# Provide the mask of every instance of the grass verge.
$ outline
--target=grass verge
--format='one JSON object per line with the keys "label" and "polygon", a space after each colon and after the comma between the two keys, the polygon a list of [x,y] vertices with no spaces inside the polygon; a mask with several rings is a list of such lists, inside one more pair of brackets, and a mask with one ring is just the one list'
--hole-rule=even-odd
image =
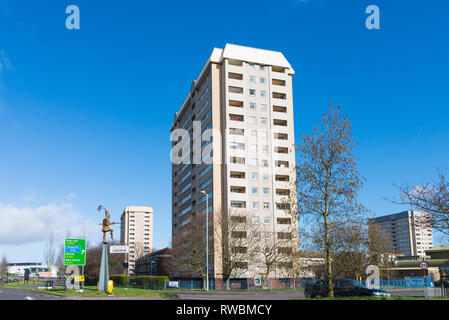
{"label": "grass verge", "polygon": [[[174,293],[162,291],[151,290],[132,288],[127,289],[119,287],[115,287],[112,293],[113,296],[122,297],[170,297],[172,298],[178,296]],[[62,288],[40,289],[33,288],[29,290],[39,292],[50,293],[65,296],[74,296],[95,297],[108,296],[108,294],[104,292],[98,291],[95,286],[89,286],[84,288],[83,292],[78,292],[74,289],[69,289],[65,290]]]}

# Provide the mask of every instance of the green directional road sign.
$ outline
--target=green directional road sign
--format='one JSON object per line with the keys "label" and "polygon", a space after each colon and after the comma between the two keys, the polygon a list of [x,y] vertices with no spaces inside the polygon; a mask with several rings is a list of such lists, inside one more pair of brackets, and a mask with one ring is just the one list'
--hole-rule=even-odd
{"label": "green directional road sign", "polygon": [[86,239],[65,239],[64,260],[64,265],[84,266],[86,262]]}

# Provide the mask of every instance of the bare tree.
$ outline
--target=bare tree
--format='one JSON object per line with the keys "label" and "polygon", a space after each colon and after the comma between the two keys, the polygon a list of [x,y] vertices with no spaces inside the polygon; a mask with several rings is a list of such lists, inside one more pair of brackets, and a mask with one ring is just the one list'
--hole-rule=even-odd
{"label": "bare tree", "polygon": [[[102,255],[103,245],[102,243],[94,244],[88,243],[86,250],[86,264],[84,270],[85,276],[95,277],[99,276]],[[109,272],[111,274],[123,274],[123,268],[124,254],[109,254],[108,252]]]}
{"label": "bare tree", "polygon": [[55,239],[53,234],[50,234],[48,241],[44,250],[43,257],[46,264],[48,268],[48,272],[52,272],[54,265],[55,265],[56,255]]}
{"label": "bare tree", "polygon": [[238,212],[234,209],[229,211],[223,211],[219,214],[216,215],[217,220],[214,224],[220,227],[215,229],[215,236],[221,245],[221,263],[223,280],[226,281],[226,286],[228,287],[230,277],[231,278],[240,278],[247,272],[247,268],[243,267],[251,261],[252,253],[252,249],[254,245],[254,240],[249,236],[248,232],[251,228],[250,216],[243,212]]}
{"label": "bare tree", "polygon": [[257,256],[261,257],[261,261],[263,265],[264,275],[263,275],[265,286],[272,273],[291,274],[295,262],[294,257],[297,250],[295,246],[296,243],[297,231],[287,225],[282,231],[275,232],[268,226],[261,224],[255,225],[252,231],[252,237],[258,240],[253,249]]}
{"label": "bare tree", "polygon": [[442,171],[438,171],[437,178],[420,185],[411,185],[407,183],[400,186],[396,185],[401,194],[401,201],[393,201],[391,202],[410,206],[413,210],[420,211],[427,213],[429,215],[423,215],[418,221],[418,223],[425,227],[429,227],[439,231],[445,235],[449,235],[449,169]]}
{"label": "bare tree", "polygon": [[297,187],[298,215],[307,216],[323,224],[322,234],[325,263],[326,267],[325,276],[328,283],[328,294],[331,298],[333,294],[331,244],[331,227],[334,222],[348,217],[361,215],[365,209],[357,203],[356,198],[364,180],[358,172],[356,163],[357,157],[352,153],[356,144],[353,139],[350,120],[346,119],[341,112],[339,107],[331,106],[327,114],[323,114],[321,124],[313,129],[312,133],[302,136],[302,142],[298,148],[299,156],[297,167]]}
{"label": "bare tree", "polygon": [[[182,277],[202,277],[204,285],[205,283],[207,273],[206,268],[206,239],[205,216],[197,213],[191,216],[189,222],[185,225],[181,231],[172,238],[172,247],[173,264],[176,268],[175,274]],[[209,224],[209,229],[211,228],[211,224]]]}
{"label": "bare tree", "polygon": [[7,277],[8,271],[8,263],[6,255],[5,254],[2,256],[2,260],[0,266],[0,278],[4,279],[5,278]]}

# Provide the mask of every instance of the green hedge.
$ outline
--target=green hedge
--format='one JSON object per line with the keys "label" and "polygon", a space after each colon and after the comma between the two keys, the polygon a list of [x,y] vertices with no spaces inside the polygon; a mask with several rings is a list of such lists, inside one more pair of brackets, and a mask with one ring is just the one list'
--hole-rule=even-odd
{"label": "green hedge", "polygon": [[84,285],[87,286],[97,286],[99,278],[100,277],[94,276],[85,276],[85,280]]}
{"label": "green hedge", "polygon": [[109,277],[109,279],[113,281],[114,285],[114,286],[123,287],[125,286],[125,281],[129,280],[129,276],[128,275],[118,274],[111,274]]}
{"label": "green hedge", "polygon": [[131,286],[144,288],[146,289],[161,290],[165,288],[165,284],[169,281],[167,276],[135,276],[130,279]]}

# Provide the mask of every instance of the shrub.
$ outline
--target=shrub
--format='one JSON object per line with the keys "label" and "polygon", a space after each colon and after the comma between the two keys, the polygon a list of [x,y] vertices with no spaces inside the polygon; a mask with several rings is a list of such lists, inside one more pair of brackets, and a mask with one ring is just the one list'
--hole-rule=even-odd
{"label": "shrub", "polygon": [[147,289],[157,290],[161,290],[165,288],[165,283],[169,282],[168,281],[168,277],[166,276],[138,276],[131,278],[130,281],[133,286],[139,287]]}
{"label": "shrub", "polygon": [[84,285],[87,286],[97,286],[99,278],[96,276],[85,276],[85,280]]}
{"label": "shrub", "polygon": [[129,280],[129,276],[128,275],[118,274],[111,274],[109,277],[109,279],[113,281],[114,285],[114,286],[123,287],[125,286],[125,281]]}

